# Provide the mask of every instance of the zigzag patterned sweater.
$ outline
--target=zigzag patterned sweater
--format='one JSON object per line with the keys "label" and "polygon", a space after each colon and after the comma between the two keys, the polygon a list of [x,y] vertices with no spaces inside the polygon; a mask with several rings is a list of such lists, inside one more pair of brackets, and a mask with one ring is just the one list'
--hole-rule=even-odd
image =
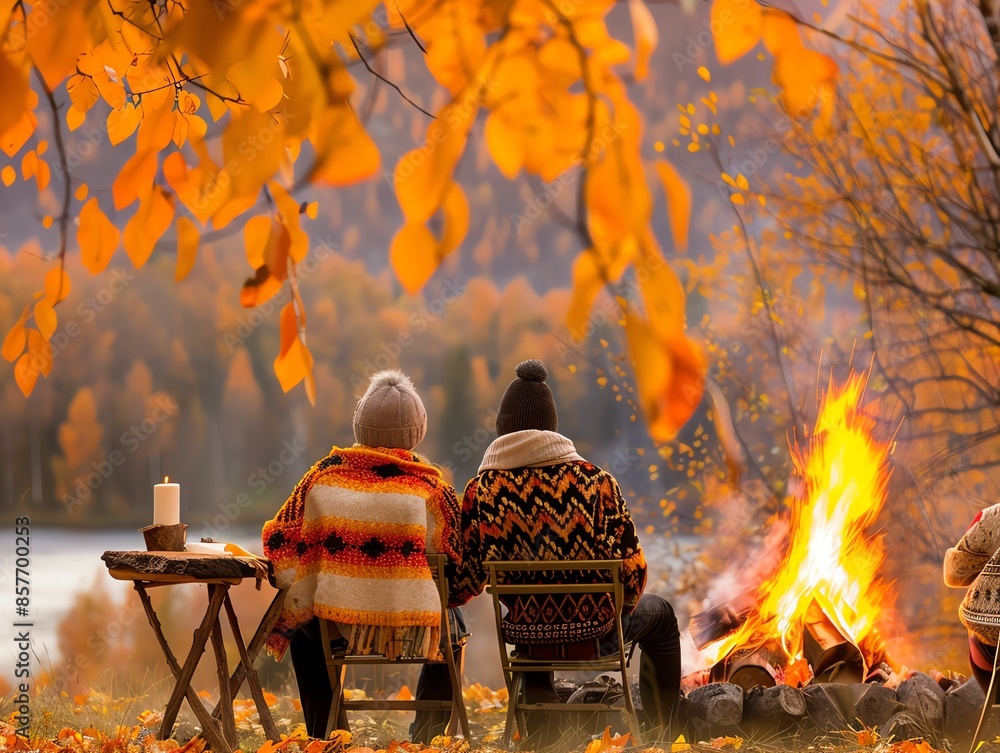
{"label": "zigzag patterned sweater", "polygon": [[[517,463],[522,467],[487,467],[467,485],[463,498],[464,560],[461,583],[452,583],[452,598],[463,602],[483,591],[488,577],[485,562],[491,560],[584,560],[623,559],[622,577],[625,595],[625,613],[634,609],[646,583],[646,563],[634,525],[617,482],[610,474],[576,455],[570,441],[554,432],[515,432],[498,439],[494,444],[507,443],[507,452],[486,452],[494,465]],[[552,595],[539,600],[510,600],[504,627],[508,640],[525,644],[547,644],[588,639],[605,634],[612,628],[614,615],[609,599]],[[525,465],[533,461],[549,464],[532,467]],[[569,575],[564,582],[582,582]]]}
{"label": "zigzag patterned sweater", "polygon": [[288,589],[281,617],[267,640],[267,652],[280,660],[295,630],[316,616],[350,626],[349,649],[354,652],[436,657],[439,652],[441,603],[426,557],[428,551],[446,554],[450,576],[460,564],[459,505],[453,488],[443,478],[440,471],[409,451],[356,445],[350,448],[335,448],[305,474],[274,519],[265,524],[262,533],[264,553],[273,564],[278,587]]}

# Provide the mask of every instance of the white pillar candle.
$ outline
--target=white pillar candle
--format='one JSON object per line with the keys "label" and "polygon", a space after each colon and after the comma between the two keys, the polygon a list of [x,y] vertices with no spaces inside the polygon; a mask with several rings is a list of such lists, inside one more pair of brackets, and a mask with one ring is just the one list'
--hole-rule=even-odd
{"label": "white pillar candle", "polygon": [[153,525],[176,525],[180,523],[179,510],[179,483],[168,483],[170,477],[164,477],[164,483],[154,485],[154,508]]}

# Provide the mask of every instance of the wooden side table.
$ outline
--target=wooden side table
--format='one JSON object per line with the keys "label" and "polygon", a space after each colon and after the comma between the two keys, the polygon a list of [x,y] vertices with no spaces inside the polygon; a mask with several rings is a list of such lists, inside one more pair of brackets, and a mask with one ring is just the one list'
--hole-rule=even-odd
{"label": "wooden side table", "polygon": [[[266,561],[225,555],[177,552],[108,551],[101,556],[113,578],[132,581],[167,662],[175,678],[175,684],[165,710],[159,737],[164,740],[170,736],[182,702],[185,698],[201,724],[208,743],[214,751],[232,753],[238,746],[232,702],[245,680],[254,700],[265,735],[274,742],[279,739],[270,711],[264,699],[258,676],[253,664],[282,610],[285,593],[279,589],[264,615],[249,644],[245,643],[228,591],[231,585],[239,584],[244,578],[257,578],[258,586],[264,576],[274,585],[269,565]],[[206,584],[208,591],[208,604],[183,665],[179,664],[164,636],[161,625],[148,597],[147,588],[185,583]],[[210,638],[219,678],[220,700],[212,712],[208,711],[190,683]],[[219,615],[224,608],[240,657],[239,663],[230,676]],[[261,571],[261,562],[268,568]]]}

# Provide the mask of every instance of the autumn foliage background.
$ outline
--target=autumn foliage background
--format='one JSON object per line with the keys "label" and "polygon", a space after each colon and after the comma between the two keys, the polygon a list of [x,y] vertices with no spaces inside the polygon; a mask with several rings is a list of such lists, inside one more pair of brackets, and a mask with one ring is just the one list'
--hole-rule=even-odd
{"label": "autumn foliage background", "polygon": [[[549,366],[563,429],[589,458],[615,472],[654,552],[654,584],[687,615],[736,586],[795,491],[786,439],[811,424],[825,380],[871,364],[870,408],[897,443],[884,529],[889,549],[885,577],[896,582],[896,609],[882,627],[900,661],[919,668],[965,669],[956,598],[939,583],[941,554],[998,488],[998,216],[998,24],[987,7],[956,0],[762,7],[749,0],[716,0],[700,5],[580,0],[213,2],[54,0],[0,8],[0,202],[0,325],[7,368],[0,390],[0,502],[9,520],[29,512],[35,524],[97,529],[148,523],[150,486],[166,474],[181,481],[190,533],[223,537],[269,518],[313,459],[333,444],[350,442],[353,400],[374,368],[398,364],[414,377],[431,417],[423,452],[464,485],[492,436],[492,410],[519,359],[539,356]],[[108,681],[105,670],[132,655],[157,672],[140,619],[89,668],[58,672],[126,608],[87,592],[70,601],[50,679],[79,688]],[[171,608],[181,633],[189,610],[180,599]],[[259,596],[246,592],[246,608],[262,609]]]}

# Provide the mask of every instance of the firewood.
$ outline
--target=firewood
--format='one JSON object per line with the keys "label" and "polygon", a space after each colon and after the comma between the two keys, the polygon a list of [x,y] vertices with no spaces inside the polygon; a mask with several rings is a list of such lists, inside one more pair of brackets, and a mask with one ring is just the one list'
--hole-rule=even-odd
{"label": "firewood", "polygon": [[910,711],[905,710],[898,712],[889,718],[882,726],[879,731],[880,738],[886,741],[898,742],[920,738],[929,739],[932,735],[927,726],[916,718]]}
{"label": "firewood", "polygon": [[920,672],[915,672],[901,683],[897,689],[897,698],[916,719],[922,722],[928,730],[938,730],[942,728],[944,713],[945,692],[930,675]]}
{"label": "firewood", "polygon": [[693,616],[689,622],[689,631],[699,651],[711,643],[727,636],[743,624],[756,605],[755,599],[751,593],[747,592],[736,597],[725,603],[713,606],[703,612]]}
{"label": "firewood", "polygon": [[692,716],[707,721],[710,727],[735,725],[740,722],[743,714],[744,693],[742,688],[729,683],[712,683],[696,689],[689,695]]}
{"label": "firewood", "polygon": [[882,726],[889,718],[901,708],[895,690],[876,684],[866,684],[851,683],[847,684],[831,683],[827,686],[839,703],[842,712],[849,725],[856,728],[860,725],[877,728]]}
{"label": "firewood", "polygon": [[758,687],[747,692],[744,698],[743,724],[755,731],[784,731],[795,725],[798,720],[805,716],[807,710],[805,697],[801,691],[786,685],[778,685],[771,687]]}
{"label": "firewood", "polygon": [[847,728],[847,723],[837,701],[829,691],[829,686],[825,684],[813,684],[805,687],[803,691],[806,707],[806,721],[820,733],[838,733]]}
{"label": "firewood", "polygon": [[[978,723],[985,700],[984,691],[975,679],[971,679],[946,694],[944,706],[944,730],[946,738],[954,745],[966,742],[971,738]],[[991,739],[992,734],[983,734],[983,739]]]}

